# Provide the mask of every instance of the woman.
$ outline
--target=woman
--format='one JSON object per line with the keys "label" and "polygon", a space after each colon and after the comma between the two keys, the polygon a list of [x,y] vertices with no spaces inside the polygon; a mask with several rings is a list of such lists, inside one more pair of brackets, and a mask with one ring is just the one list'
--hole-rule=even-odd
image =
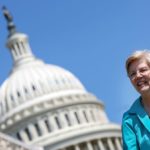
{"label": "woman", "polygon": [[137,91],[140,95],[140,97],[133,103],[131,107],[123,116],[122,127],[123,147],[124,150],[150,150],[150,52],[148,51],[136,51],[127,59],[126,64],[126,70],[129,78],[132,84]]}

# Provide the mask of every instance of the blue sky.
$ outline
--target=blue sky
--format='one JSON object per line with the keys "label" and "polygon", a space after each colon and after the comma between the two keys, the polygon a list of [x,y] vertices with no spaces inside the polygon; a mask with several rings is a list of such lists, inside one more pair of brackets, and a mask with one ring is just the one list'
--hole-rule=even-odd
{"label": "blue sky", "polygon": [[[122,115],[129,107],[137,97],[138,95],[131,85],[126,75],[124,64],[126,59],[133,51],[141,49],[150,49],[150,0],[128,0],[124,1],[116,0],[71,0],[32,0],[28,1],[12,0],[14,1],[6,0],[1,0],[0,6],[5,5],[7,6],[14,18],[14,21],[17,27],[18,31],[25,33],[29,36],[30,44],[34,54],[48,63],[57,65],[67,69],[77,76],[84,85],[88,91],[96,95],[100,99],[102,100],[105,105],[105,109],[110,121],[121,124]],[[0,17],[0,67],[1,71],[0,76],[0,84],[7,78],[13,63],[9,51],[5,46],[7,36],[6,23],[1,12]]]}

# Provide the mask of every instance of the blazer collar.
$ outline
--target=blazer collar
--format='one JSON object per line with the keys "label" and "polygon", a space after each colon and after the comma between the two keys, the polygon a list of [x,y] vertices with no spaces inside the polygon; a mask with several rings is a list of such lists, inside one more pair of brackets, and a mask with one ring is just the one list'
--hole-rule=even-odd
{"label": "blazer collar", "polygon": [[141,122],[150,133],[150,119],[145,110],[144,109],[144,108],[141,102],[141,97],[139,97],[133,104],[129,110],[130,115],[131,114],[134,114],[135,113],[138,117]]}

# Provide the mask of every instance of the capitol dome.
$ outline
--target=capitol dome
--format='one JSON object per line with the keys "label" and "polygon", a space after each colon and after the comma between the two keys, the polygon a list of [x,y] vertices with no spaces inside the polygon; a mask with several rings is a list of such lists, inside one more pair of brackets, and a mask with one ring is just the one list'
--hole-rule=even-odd
{"label": "capitol dome", "polygon": [[43,147],[46,150],[122,150],[121,143],[121,137],[120,126],[109,121],[105,112],[103,103],[95,96],[87,91],[79,80],[70,72],[58,66],[46,64],[41,60],[37,59],[33,54],[29,44],[27,35],[16,31],[16,28],[8,11],[5,8],[4,15],[8,24],[9,35],[7,41],[7,46],[10,50],[14,64],[11,72],[8,78],[4,82],[1,87],[0,96],[0,131],[11,136],[16,139],[23,142],[28,145],[35,145]]}
{"label": "capitol dome", "polygon": [[21,65],[15,66],[14,66],[13,70],[9,76],[9,77],[4,83],[1,88],[2,99],[1,104],[1,114],[2,116],[6,114],[6,113],[10,113],[12,114],[11,110],[15,109],[18,106],[25,105],[25,103],[33,103],[34,100],[35,102],[37,97],[39,99],[46,95],[55,95],[55,93],[61,93],[63,92],[64,94],[71,93],[85,93],[85,90],[83,86],[77,78],[72,74],[68,71],[60,67],[54,65],[50,65],[46,64],[42,61],[34,58],[33,60],[27,61]]}

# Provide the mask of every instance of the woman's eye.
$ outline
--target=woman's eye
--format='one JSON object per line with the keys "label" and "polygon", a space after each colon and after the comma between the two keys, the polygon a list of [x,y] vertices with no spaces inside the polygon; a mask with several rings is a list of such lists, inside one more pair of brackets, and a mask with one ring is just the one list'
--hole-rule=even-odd
{"label": "woman's eye", "polygon": [[139,71],[141,72],[145,72],[149,70],[148,68],[143,68]]}
{"label": "woman's eye", "polygon": [[131,78],[132,78],[137,74],[134,72],[129,75],[130,77]]}

